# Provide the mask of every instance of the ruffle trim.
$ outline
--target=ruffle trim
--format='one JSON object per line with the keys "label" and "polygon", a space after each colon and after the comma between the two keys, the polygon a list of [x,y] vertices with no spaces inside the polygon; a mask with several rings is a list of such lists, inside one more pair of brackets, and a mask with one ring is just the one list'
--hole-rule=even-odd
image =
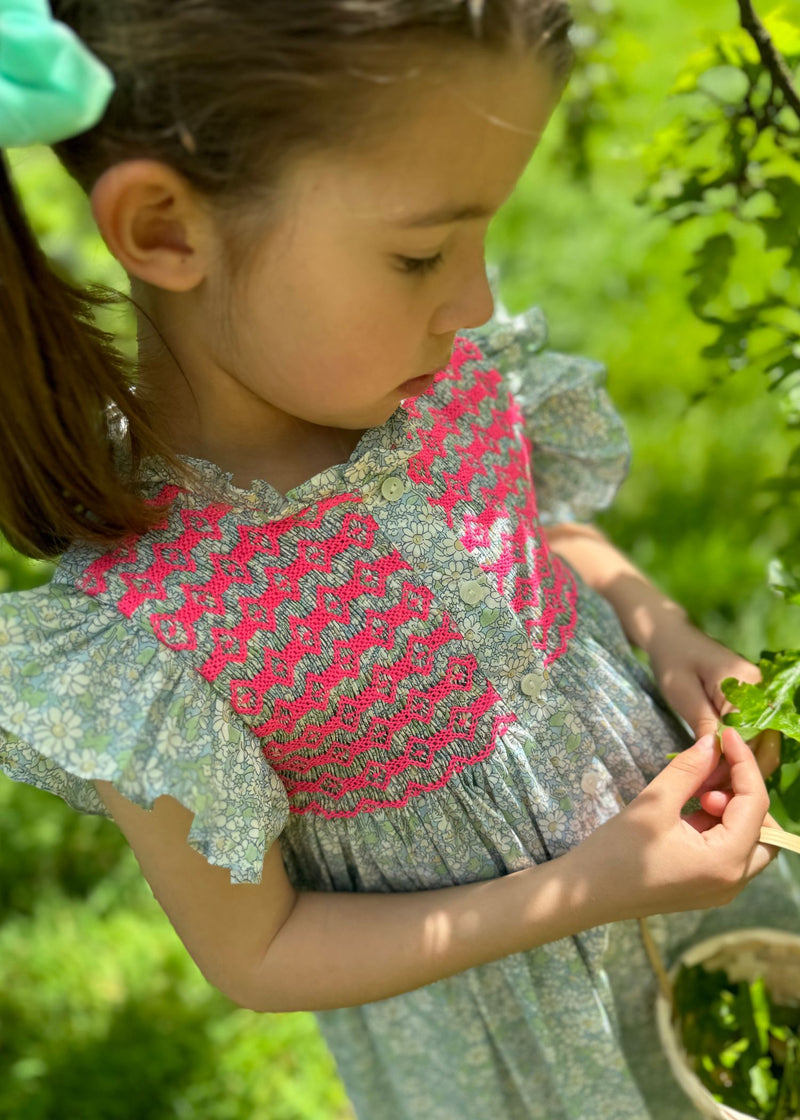
{"label": "ruffle trim", "polygon": [[0,641],[4,671],[0,679],[0,769],[10,778],[52,792],[79,811],[109,816],[92,782],[110,780],[121,794],[144,809],[151,809],[158,796],[171,795],[194,814],[187,842],[212,864],[229,868],[232,883],[260,881],[264,854],[286,825],[289,809],[285,789],[261,752],[260,745],[204,680],[183,665],[146,633],[107,615],[91,600],[64,585],[51,585],[0,599]]}
{"label": "ruffle trim", "polygon": [[408,443],[411,426],[409,413],[403,401],[383,425],[367,429],[346,461],[321,471],[283,494],[267,481],[254,478],[245,488],[235,484],[233,474],[212,461],[187,455],[177,455],[178,459],[191,473],[188,477],[175,472],[158,456],[152,455],[145,458],[140,465],[136,482],[144,488],[152,487],[156,490],[165,483],[188,487],[194,492],[201,491],[212,500],[223,501],[239,508],[257,508],[272,518],[291,516],[310,504],[340,494],[347,489],[358,491],[375,476],[384,475],[409,458],[413,449]]}
{"label": "ruffle trim", "polygon": [[533,467],[539,516],[543,526],[566,521],[590,521],[596,513],[609,507],[630,470],[631,448],[626,429],[606,390],[607,370],[601,362],[547,350],[548,326],[542,310],[535,306],[513,318],[497,300],[495,316],[490,323],[471,334],[487,358],[493,361],[523,413],[526,434],[533,446]]}

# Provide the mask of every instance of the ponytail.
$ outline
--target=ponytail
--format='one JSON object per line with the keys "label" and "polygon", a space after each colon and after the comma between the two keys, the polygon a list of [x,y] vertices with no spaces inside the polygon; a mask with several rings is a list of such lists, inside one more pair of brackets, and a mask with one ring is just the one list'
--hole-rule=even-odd
{"label": "ponytail", "polygon": [[132,389],[127,363],[114,344],[114,336],[98,328],[92,309],[120,301],[118,293],[95,286],[84,292],[55,274],[32,232],[14,188],[5,154],[0,150],[0,528],[13,546],[30,557],[53,558],[75,540],[110,543],[128,535],[146,532],[159,518],[159,509],[144,504],[119,471],[110,434],[110,420],[115,410],[125,418],[132,477],[144,454],[171,455],[149,428],[143,409]]}

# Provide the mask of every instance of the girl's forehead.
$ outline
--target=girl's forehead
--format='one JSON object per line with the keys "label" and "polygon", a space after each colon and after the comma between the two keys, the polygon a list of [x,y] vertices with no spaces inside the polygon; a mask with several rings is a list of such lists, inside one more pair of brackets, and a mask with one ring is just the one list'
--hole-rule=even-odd
{"label": "girl's forehead", "polygon": [[402,111],[395,104],[391,129],[356,150],[327,150],[308,157],[296,183],[309,206],[338,206],[355,215],[412,230],[422,230],[457,220],[485,217],[505,200],[533,154],[557,99],[546,65],[529,56],[506,58],[489,56],[482,67],[448,69],[446,77],[428,79],[405,92]]}

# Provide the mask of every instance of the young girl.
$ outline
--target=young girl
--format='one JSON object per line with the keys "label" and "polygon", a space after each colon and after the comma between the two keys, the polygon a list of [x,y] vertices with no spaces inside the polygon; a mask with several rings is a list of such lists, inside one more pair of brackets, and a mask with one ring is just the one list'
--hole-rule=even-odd
{"label": "young girl", "polygon": [[[61,556],[49,586],[4,598],[0,610],[0,755],[4,772],[117,821],[183,942],[209,981],[246,1008],[316,1011],[360,1120],[639,1120],[693,1115],[669,1077],[653,1031],[653,983],[633,918],[671,913],[653,923],[665,951],[768,905],[771,923],[790,925],[798,912],[775,867],[740,894],[775,854],[757,841],[769,806],[761,774],[776,765],[774,736],[761,736],[756,755],[730,730],[722,762],[713,738],[726,675],[756,680],[756,668],[703,635],[587,522],[610,502],[626,471],[628,448],[598,364],[549,352],[541,314],[494,318],[484,264],[486,227],[529,161],[569,71],[568,12],[560,0],[371,0],[115,0],[0,0],[0,143],[48,143],[88,194],[102,238],[130,276],[140,331],[135,372],[92,322],[92,299],[54,275],[33,239],[3,168],[0,219],[0,344],[4,394],[0,438],[0,521],[10,540],[30,555]],[[655,680],[642,668],[629,642],[649,654]],[[702,806],[685,819],[681,807],[697,793]]]}

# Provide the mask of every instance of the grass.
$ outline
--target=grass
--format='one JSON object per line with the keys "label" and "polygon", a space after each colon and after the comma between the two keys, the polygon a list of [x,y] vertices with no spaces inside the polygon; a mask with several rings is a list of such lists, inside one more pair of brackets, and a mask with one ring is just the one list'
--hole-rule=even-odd
{"label": "grass", "polygon": [[0,782],[0,881],[3,885],[0,931],[0,1115],[19,1120],[168,1120],[242,1120],[353,1120],[331,1060],[310,1014],[261,1015],[238,1008],[204,982],[138,871],[138,865],[115,827],[104,819],[79,817],[46,793]]}

